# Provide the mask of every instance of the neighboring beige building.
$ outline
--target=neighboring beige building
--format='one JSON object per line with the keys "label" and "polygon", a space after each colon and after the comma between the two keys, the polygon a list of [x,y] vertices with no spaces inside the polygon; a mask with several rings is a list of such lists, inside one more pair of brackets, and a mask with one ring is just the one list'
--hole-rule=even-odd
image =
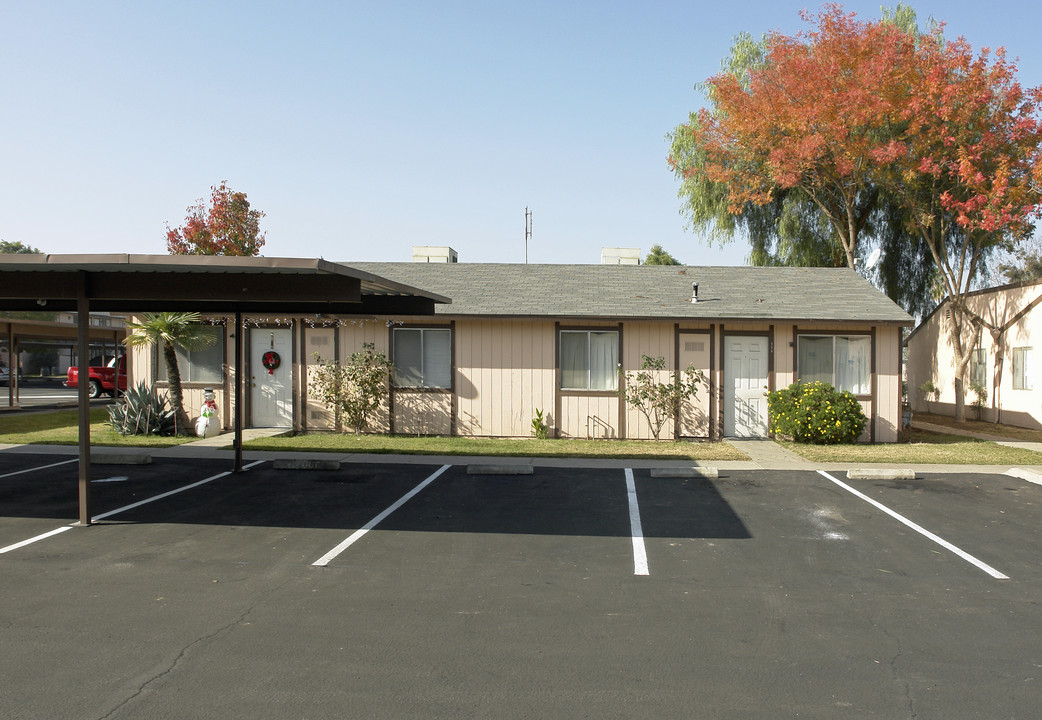
{"label": "neighboring beige building", "polygon": [[[768,435],[765,390],[786,387],[798,378],[826,380],[856,393],[870,419],[864,440],[887,443],[897,440],[901,414],[901,330],[913,322],[906,313],[854,272],[846,269],[613,265],[546,265],[431,262],[438,255],[426,249],[421,263],[343,263],[363,271],[451,298],[453,303],[437,306],[434,317],[383,316],[367,318],[272,315],[248,318],[243,325],[248,382],[245,394],[246,426],[276,426],[301,431],[330,428],[330,414],[307,388],[318,358],[345,358],[369,341],[395,362],[392,392],[373,429],[400,434],[529,437],[537,409],[559,437],[651,438],[647,422],[619,396],[620,373],[638,370],[643,355],[664,357],[670,370],[692,365],[706,374],[705,387],[663,431],[662,438],[762,437]],[[214,386],[225,424],[230,416],[232,327],[222,323],[220,344],[182,359],[189,415],[201,403],[203,388]],[[133,381],[157,378],[155,354],[140,350],[131,361]]]}
{"label": "neighboring beige building", "polygon": [[[1042,341],[1042,279],[973,292],[968,297],[968,307],[1002,331],[994,333],[985,327],[975,342],[975,350],[965,377],[967,418],[974,419],[974,409],[971,404],[976,395],[970,391],[970,382],[975,379],[985,386],[988,394],[982,420],[1042,430],[1042,389],[1037,381],[1039,356],[1034,346]],[[907,382],[913,411],[954,415],[954,359],[948,336],[950,319],[949,307],[946,300],[929,315],[907,338]],[[918,389],[929,380],[941,391],[938,398],[928,398]]]}

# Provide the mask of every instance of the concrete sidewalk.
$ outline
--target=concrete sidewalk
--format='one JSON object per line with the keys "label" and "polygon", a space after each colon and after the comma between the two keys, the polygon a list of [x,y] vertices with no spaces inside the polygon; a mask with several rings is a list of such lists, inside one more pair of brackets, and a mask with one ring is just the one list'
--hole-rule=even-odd
{"label": "concrete sidewalk", "polygon": [[[745,460],[635,459],[601,458],[460,456],[454,455],[412,455],[334,452],[291,452],[244,450],[243,456],[246,461],[286,459],[332,460],[347,463],[436,465],[486,465],[493,462],[499,465],[526,465],[538,467],[629,468],[638,469],[665,468],[714,468],[721,472],[759,470],[794,471],[825,471],[844,474],[853,469],[911,471],[918,474],[961,473],[1010,474],[1042,485],[1042,464],[1031,466],[880,463],[819,463],[807,460],[769,439],[729,439],[725,441],[747,456]],[[217,437],[199,440],[169,448],[121,448],[120,454],[138,454],[167,458],[185,457],[213,459],[222,462],[233,462],[232,433],[225,433]],[[74,446],[0,445],[0,450],[11,450],[15,452],[46,452],[57,455],[75,455],[79,450]],[[285,430],[262,428],[244,430],[244,439],[249,440],[283,434]],[[1002,444],[1042,451],[1041,444],[1002,439]],[[114,449],[97,446],[92,451],[103,454]]]}

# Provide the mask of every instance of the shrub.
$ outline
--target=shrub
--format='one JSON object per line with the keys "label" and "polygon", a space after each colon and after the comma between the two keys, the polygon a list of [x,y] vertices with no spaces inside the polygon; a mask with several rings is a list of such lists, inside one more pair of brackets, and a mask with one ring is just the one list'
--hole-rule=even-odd
{"label": "shrub", "polygon": [[[619,393],[625,398],[626,402],[640,411],[647,421],[655,439],[659,441],[661,430],[666,422],[678,417],[683,401],[688,398],[693,398],[704,381],[704,374],[690,366],[681,373],[666,370],[665,358],[643,355],[639,372],[625,373],[625,383],[620,383]],[[665,371],[669,381],[661,383],[660,376]]]}
{"label": "shrub", "polygon": [[121,402],[108,406],[109,423],[114,430],[123,436],[132,435],[154,435],[171,436],[177,434],[176,411],[168,407],[166,399],[158,396],[153,387],[146,387],[144,383],[140,383],[136,388],[128,388],[124,394]]}
{"label": "shrub", "polygon": [[988,397],[988,393],[986,385],[977,381],[970,382],[970,390],[974,393],[975,397],[972,402],[975,412],[977,420],[982,420],[983,416],[983,411],[986,406]]}
{"label": "shrub", "polygon": [[[341,432],[344,420],[354,430],[356,435],[367,429],[370,418],[388,395],[388,375],[393,367],[385,355],[376,351],[374,343],[364,343],[362,350],[352,353],[346,363],[342,365],[334,360],[319,363],[308,389],[328,408],[334,412],[334,428]],[[321,358],[316,352],[315,357],[319,362]]]}
{"label": "shrub", "polygon": [[839,392],[831,384],[820,382],[805,383],[798,381],[788,387],[768,394],[768,412],[771,425],[775,432],[792,436],[796,442],[818,444],[854,443],[861,434],[867,422],[865,414],[854,396],[848,392]]}
{"label": "shrub", "polygon": [[534,434],[537,439],[544,440],[548,438],[550,428],[546,422],[542,409],[536,409],[535,416],[531,422]]}
{"label": "shrub", "polygon": [[920,393],[928,412],[931,411],[930,403],[931,399],[937,400],[941,390],[935,386],[932,380],[928,380],[917,388]]}

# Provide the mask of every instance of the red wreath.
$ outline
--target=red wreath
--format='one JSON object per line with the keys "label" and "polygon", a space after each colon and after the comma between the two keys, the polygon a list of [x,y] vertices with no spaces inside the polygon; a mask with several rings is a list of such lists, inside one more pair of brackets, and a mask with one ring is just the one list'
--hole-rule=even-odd
{"label": "red wreath", "polygon": [[263,367],[267,369],[269,374],[270,375],[274,374],[274,370],[278,368],[281,363],[281,359],[278,353],[274,351],[267,351],[262,356],[262,361]]}

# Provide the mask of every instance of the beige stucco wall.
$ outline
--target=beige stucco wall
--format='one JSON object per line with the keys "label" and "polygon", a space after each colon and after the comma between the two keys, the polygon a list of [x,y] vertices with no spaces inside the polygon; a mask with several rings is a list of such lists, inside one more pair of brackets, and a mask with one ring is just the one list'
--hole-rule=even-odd
{"label": "beige stucco wall", "polygon": [[[1042,338],[1042,309],[1036,306],[1015,322],[1010,322],[1017,314],[1042,293],[1042,283],[1010,287],[973,295],[968,300],[969,307],[996,326],[1010,325],[997,341],[987,329],[982,333],[978,345],[985,353],[988,397],[983,420],[1038,429],[1042,429],[1042,380],[1039,369],[1042,346],[1032,344],[1032,338]],[[926,319],[908,340],[907,380],[912,410],[954,415],[955,407],[954,387],[955,361],[949,338],[950,318],[943,307]],[[1013,349],[1022,347],[1033,347],[1033,390],[1013,389]],[[942,391],[937,401],[929,401],[917,389],[929,379]],[[974,410],[971,404],[976,396],[969,389],[967,366],[966,390],[967,417],[974,418]]]}

